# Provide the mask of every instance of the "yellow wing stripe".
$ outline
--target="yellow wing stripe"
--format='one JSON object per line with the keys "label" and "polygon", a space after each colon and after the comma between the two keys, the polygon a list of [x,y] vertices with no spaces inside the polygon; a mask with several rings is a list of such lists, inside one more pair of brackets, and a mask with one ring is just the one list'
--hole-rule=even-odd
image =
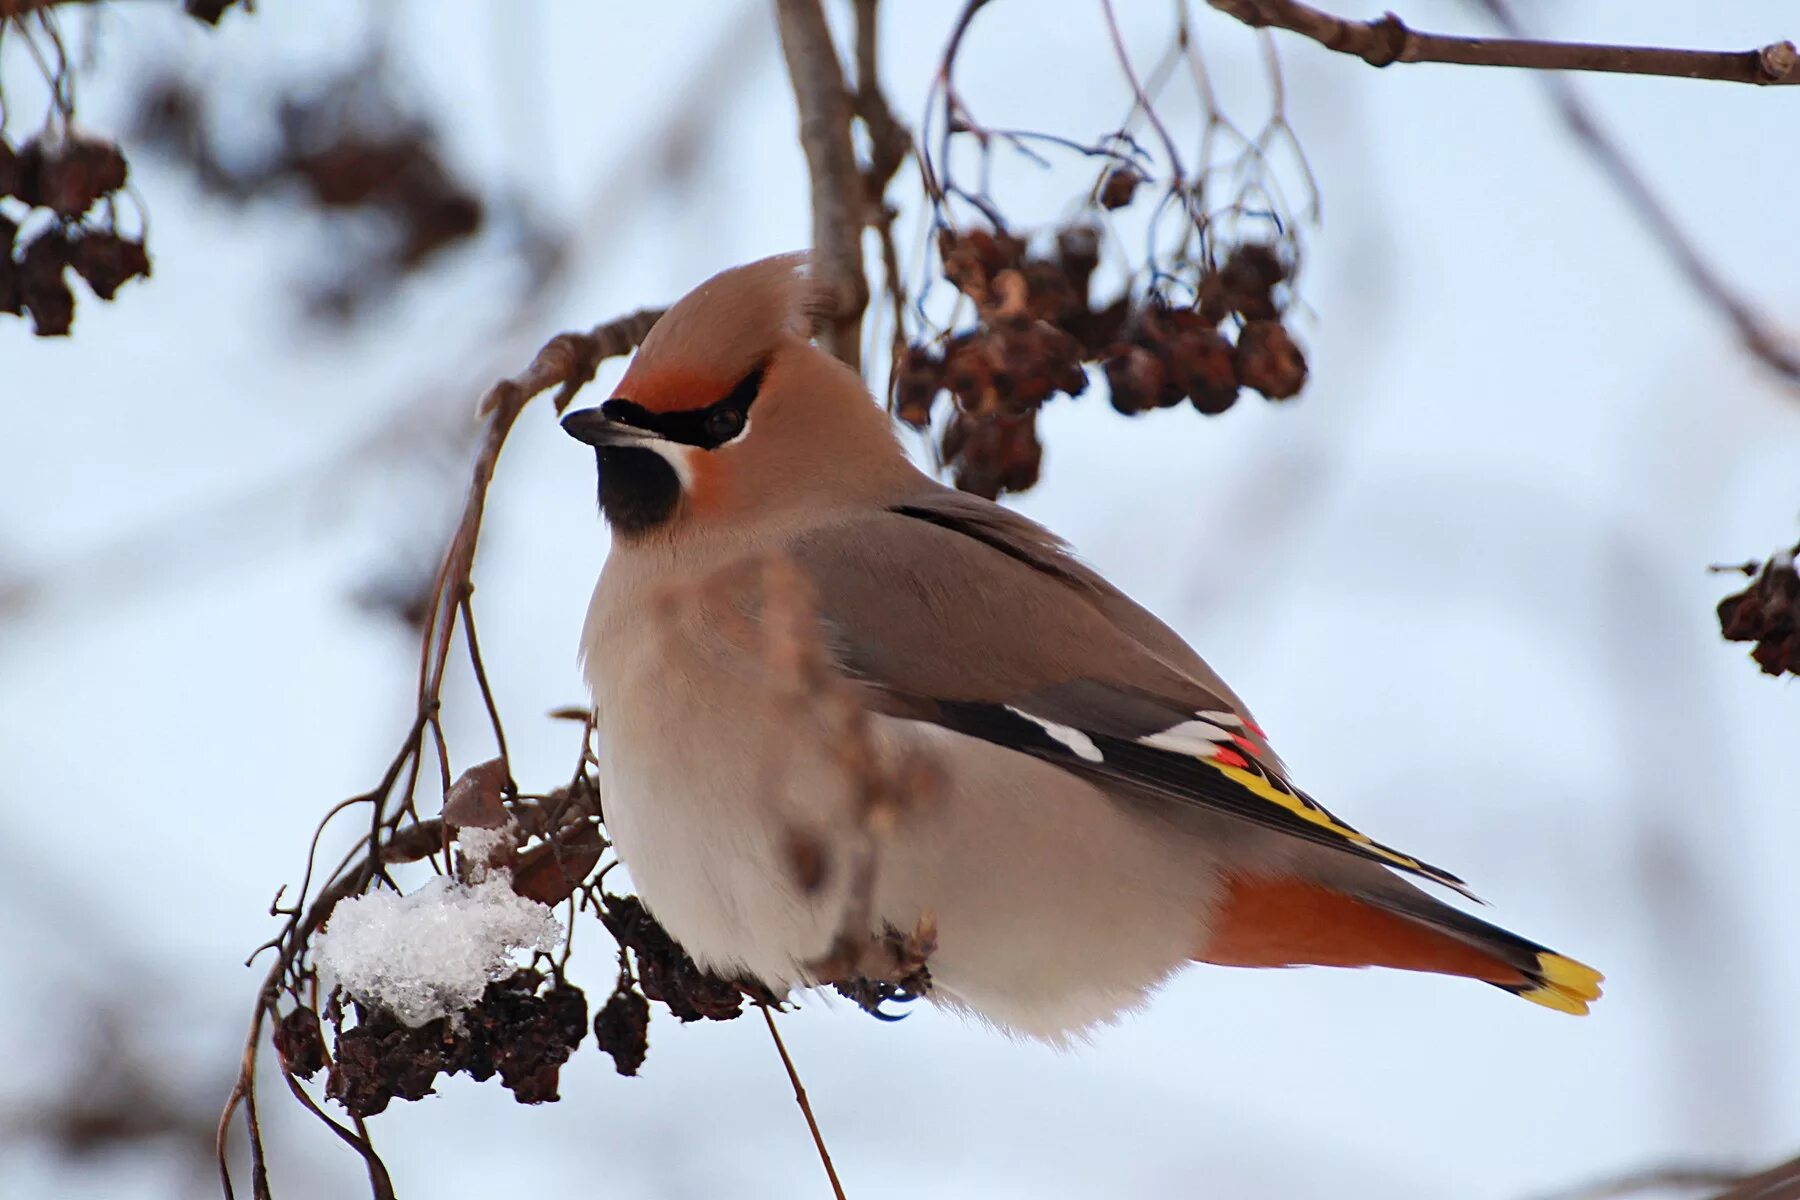
{"label": "yellow wing stripe", "polygon": [[1342,822],[1322,807],[1294,793],[1277,787],[1261,774],[1242,768],[1230,766],[1211,759],[1201,759],[1240,787],[1382,860],[1450,888],[1471,899],[1477,899],[1467,886],[1453,876],[1422,861],[1385,846]]}

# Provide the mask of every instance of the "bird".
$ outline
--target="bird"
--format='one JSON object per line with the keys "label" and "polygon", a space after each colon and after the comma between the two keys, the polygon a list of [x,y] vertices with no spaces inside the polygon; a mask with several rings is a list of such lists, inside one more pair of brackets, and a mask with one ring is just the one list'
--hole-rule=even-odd
{"label": "bird", "polygon": [[[1249,708],[1178,634],[1087,565],[1053,532],[1002,506],[945,486],[917,467],[859,374],[812,341],[835,296],[802,254],[780,255],[720,272],[674,303],[650,329],[607,401],[566,415],[563,430],[596,452],[599,507],[612,536],[581,634],[580,663],[592,694],[605,828],[644,905],[701,967],[787,994],[817,984],[835,946],[923,931],[930,1000],[1017,1036],[1064,1044],[1142,1008],[1163,983],[1193,962],[1242,967],[1382,967],[1476,979],[1553,1010],[1582,1015],[1600,995],[1600,972],[1465,912],[1413,880],[1474,897],[1460,878],[1363,834],[1296,787]],[[796,619],[818,665],[811,704],[764,651]],[[922,785],[869,820],[867,774],[908,764]],[[777,608],[783,578],[803,600]]]}

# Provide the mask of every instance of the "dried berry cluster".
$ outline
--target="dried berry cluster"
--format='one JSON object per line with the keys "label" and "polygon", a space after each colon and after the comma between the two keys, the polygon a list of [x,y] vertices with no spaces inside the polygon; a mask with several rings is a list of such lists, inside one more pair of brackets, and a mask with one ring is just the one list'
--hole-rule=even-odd
{"label": "dried berry cluster", "polygon": [[[489,986],[479,1003],[453,1020],[441,1017],[416,1028],[404,1026],[387,1013],[356,1006],[357,1023],[337,1031],[326,1091],[361,1118],[382,1112],[393,1099],[417,1100],[431,1093],[438,1074],[465,1073],[480,1082],[497,1075],[520,1103],[534,1104],[557,1100],[559,1069],[587,1033],[587,1004],[582,990],[534,971],[523,970]],[[320,1019],[311,1009],[298,1008],[282,1019],[275,1031],[275,1045],[285,1068],[297,1077],[309,1078],[326,1065]]]}
{"label": "dried berry cluster", "polygon": [[340,276],[313,296],[312,308],[320,315],[346,317],[445,250],[475,235],[485,219],[485,206],[478,192],[450,170],[428,121],[397,106],[378,61],[281,100],[276,113],[277,140],[255,162],[236,162],[219,152],[206,119],[204,98],[185,80],[170,78],[151,85],[140,100],[139,138],[183,164],[210,193],[240,203],[297,187],[310,203],[326,213],[367,217],[366,225],[383,240],[373,251],[345,236]]}
{"label": "dried berry cluster", "polygon": [[[945,278],[976,305],[977,325],[946,339],[940,349],[913,345],[895,368],[896,415],[919,429],[929,425],[937,398],[946,390],[955,397],[956,410],[944,430],[940,448],[959,488],[989,497],[1030,487],[1038,479],[1042,452],[1035,425],[1038,408],[1055,393],[1077,396],[1086,388],[1085,361],[1103,366],[1116,410],[1130,415],[1189,399],[1200,412],[1215,416],[1232,406],[1242,386],[1276,400],[1291,397],[1303,387],[1307,371],[1304,357],[1282,324],[1278,293],[1289,277],[1288,267],[1270,246],[1240,245],[1220,268],[1198,278],[1196,304],[1186,309],[1122,296],[1097,308],[1090,296],[1091,279],[1099,261],[1099,233],[1088,225],[1060,229],[1052,256],[1031,256],[1025,240],[1006,233],[940,231],[938,246]],[[1109,177],[1101,196],[1127,203],[1133,190]],[[1220,327],[1230,317],[1239,323],[1235,343]]]}
{"label": "dried berry cluster", "polygon": [[1746,570],[1754,573],[1754,580],[1742,591],[1719,602],[1717,613],[1723,635],[1726,640],[1756,643],[1750,654],[1763,672],[1772,675],[1791,674],[1800,677],[1800,577],[1794,562],[1800,554],[1800,545],[1785,554],[1774,557],[1758,569],[1754,564]]}
{"label": "dried berry cluster", "polygon": [[634,897],[603,895],[600,910],[602,920],[621,947],[621,973],[616,989],[593,1021],[597,1045],[612,1056],[619,1074],[635,1075],[646,1057],[650,999],[661,1002],[682,1022],[701,1020],[725,1021],[740,1016],[745,1000],[776,1005],[779,999],[756,983],[731,980],[701,969]]}
{"label": "dried berry cluster", "polygon": [[[0,197],[11,197],[28,207],[23,219],[17,222],[0,211],[0,313],[30,317],[37,336],[67,336],[72,323],[76,301],[65,274],[71,267],[101,300],[111,300],[123,282],[150,274],[150,264],[143,242],[122,237],[113,225],[111,203],[90,217],[90,212],[125,186],[128,169],[125,157],[116,145],[99,139],[69,134],[56,139],[34,138],[17,149],[0,137]],[[27,222],[41,226],[22,247],[17,245],[22,226]],[[48,219],[33,220],[34,212]]]}

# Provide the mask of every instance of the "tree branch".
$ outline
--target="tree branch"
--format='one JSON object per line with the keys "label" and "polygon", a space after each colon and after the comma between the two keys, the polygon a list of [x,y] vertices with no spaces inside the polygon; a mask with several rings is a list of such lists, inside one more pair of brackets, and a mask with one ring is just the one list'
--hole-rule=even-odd
{"label": "tree branch", "polygon": [[776,0],[778,29],[800,116],[799,134],[811,177],[814,275],[834,293],[835,310],[821,338],[827,350],[859,370],[861,326],[869,295],[861,248],[861,234],[867,217],[865,187],[851,138],[852,105],[837,52],[819,0]]}
{"label": "tree branch", "polygon": [[[1599,126],[1591,111],[1568,80],[1547,75],[1541,80],[1567,129],[1614,185],[1699,296],[1725,318],[1746,350],[1790,385],[1800,385],[1800,348],[1780,337],[1704,257],[1694,242],[1621,149]],[[1524,31],[1506,0],[1479,0],[1500,27],[1516,36]]]}
{"label": "tree branch", "polygon": [[1739,51],[1706,51],[1435,34],[1413,30],[1392,12],[1370,22],[1341,18],[1295,0],[1207,0],[1213,7],[1254,28],[1274,27],[1295,32],[1337,52],[1359,57],[1374,67],[1420,62],[1562,71],[1573,70],[1714,80],[1760,85],[1800,84],[1800,53],[1791,41],[1777,41],[1758,49]]}

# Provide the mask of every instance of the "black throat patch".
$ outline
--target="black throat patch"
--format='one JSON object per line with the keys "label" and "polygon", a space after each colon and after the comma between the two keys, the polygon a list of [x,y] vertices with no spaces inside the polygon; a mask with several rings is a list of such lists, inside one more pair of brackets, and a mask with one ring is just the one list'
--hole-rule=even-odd
{"label": "black throat patch", "polygon": [[600,509],[615,531],[628,536],[644,532],[661,524],[673,515],[681,496],[680,482],[672,466],[655,451],[634,447],[601,447],[596,450],[599,479],[598,489]]}

